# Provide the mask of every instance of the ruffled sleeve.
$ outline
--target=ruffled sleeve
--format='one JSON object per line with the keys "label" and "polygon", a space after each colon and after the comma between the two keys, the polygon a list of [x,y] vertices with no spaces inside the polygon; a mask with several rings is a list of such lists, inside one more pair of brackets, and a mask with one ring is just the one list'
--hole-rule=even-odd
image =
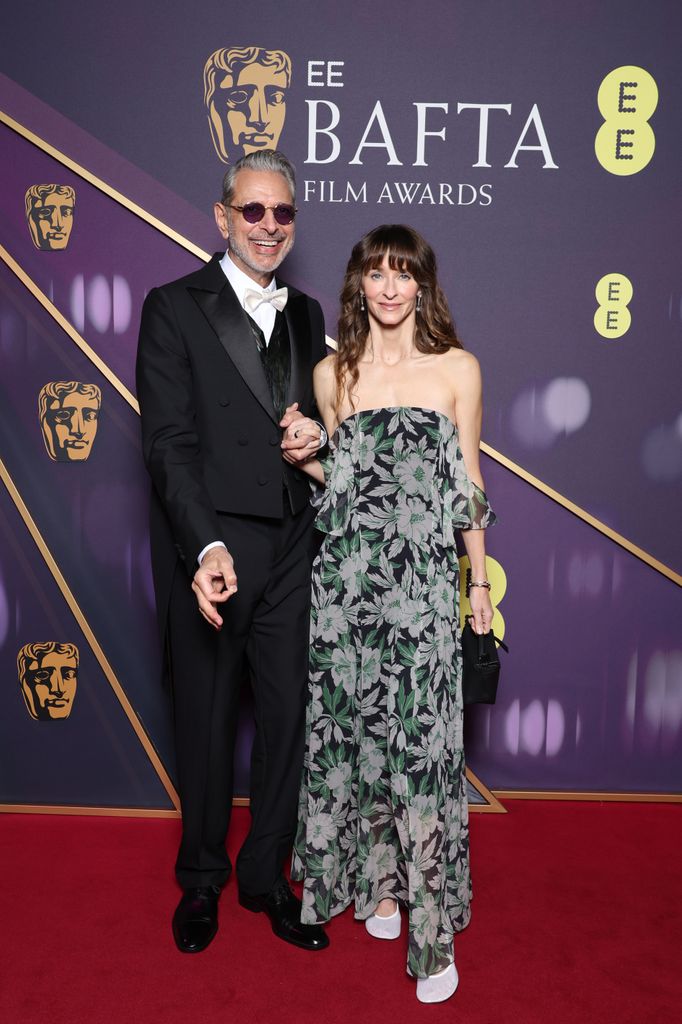
{"label": "ruffled sleeve", "polygon": [[455,530],[484,529],[495,524],[497,518],[483,490],[474,483],[468,475],[459,445],[456,430],[443,442],[441,450],[441,471],[439,475],[443,542],[445,546],[455,545]]}

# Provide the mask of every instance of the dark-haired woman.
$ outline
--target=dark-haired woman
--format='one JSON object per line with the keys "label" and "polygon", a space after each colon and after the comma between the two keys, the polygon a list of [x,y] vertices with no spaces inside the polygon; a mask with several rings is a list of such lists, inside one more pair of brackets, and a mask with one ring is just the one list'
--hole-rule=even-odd
{"label": "dark-haired woman", "polygon": [[355,913],[376,938],[395,939],[400,935],[402,906],[408,914],[408,972],[417,977],[417,997],[424,1002],[442,1002],[458,987],[452,937],[469,922],[471,892],[468,857],[468,817],[462,734],[461,662],[458,647],[458,564],[454,530],[461,530],[472,571],[471,604],[477,632],[487,632],[493,616],[485,567],[484,530],[495,519],[484,494],[479,465],[481,386],[478,360],[461,348],[437,277],[434,252],[412,228],[391,224],[371,231],[353,248],[342,290],[337,353],[316,366],[314,377],[316,399],[335,449],[329,460],[308,463],[307,471],[326,487],[315,525],[326,535],[314,567],[307,744],[292,875],[304,880],[303,921],[321,923],[354,902]]}

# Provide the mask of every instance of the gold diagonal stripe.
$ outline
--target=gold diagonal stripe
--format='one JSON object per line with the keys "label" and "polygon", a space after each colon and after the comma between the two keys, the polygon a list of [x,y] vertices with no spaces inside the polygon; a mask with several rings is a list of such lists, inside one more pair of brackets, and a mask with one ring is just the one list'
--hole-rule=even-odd
{"label": "gold diagonal stripe", "polygon": [[[62,346],[60,337],[55,333],[50,333],[51,324],[47,324],[39,317],[35,302],[31,301],[31,297],[29,292],[18,294],[12,292],[7,281],[0,279],[0,292],[8,301],[23,319],[25,323],[30,325],[45,344],[72,372],[68,379],[74,380],[80,371],[76,354],[71,357]],[[139,446],[140,435],[138,425],[127,422],[123,417],[124,410],[114,409],[110,405],[107,409],[107,416],[115,425],[119,432],[123,435],[132,443]]]}
{"label": "gold diagonal stripe", "polygon": [[105,676],[162,783],[176,810],[180,810],[180,801],[174,786],[149,737],[145,731],[84,615],[22,498],[1,458],[0,461],[0,476],[39,551],[51,573],[69,608],[91,648]]}
{"label": "gold diagonal stripe", "polygon": [[113,807],[81,805],[65,805],[13,804],[0,804],[0,813],[33,814],[45,814],[75,816],[137,817],[152,819],[176,819],[180,817],[179,811],[162,809],[146,808]]}
{"label": "gold diagonal stripe", "polygon": [[492,813],[508,813],[496,795],[487,787],[468,766],[466,769],[466,778],[477,792],[486,800],[486,804],[479,804],[469,803],[469,811],[476,811]]}
{"label": "gold diagonal stripe", "polygon": [[91,361],[105,378],[135,411],[139,415],[139,405],[136,398],[56,307],[2,245],[0,243],[0,257],[8,267],[71,339]]}
{"label": "gold diagonal stripe", "polygon": [[205,260],[210,259],[210,254],[206,252],[98,177],[29,130],[3,111],[0,111],[0,121],[50,156],[152,226],[160,232],[185,248],[196,256]]}
{"label": "gold diagonal stripe", "polygon": [[615,543],[623,548],[678,585],[682,587],[682,575],[671,568],[605,524],[588,512],[518,465],[482,441],[481,450],[509,470],[558,504],[562,506]]}
{"label": "gold diagonal stripe", "polygon": [[[484,453],[548,497],[565,508],[612,541],[676,584],[682,587],[682,575],[617,532],[603,522],[490,446],[482,441],[481,448]],[[0,120],[13,130],[112,198],[123,206],[189,251],[205,260],[210,258],[209,254],[100,179],[6,114],[0,110]],[[337,347],[335,341],[331,347]]]}

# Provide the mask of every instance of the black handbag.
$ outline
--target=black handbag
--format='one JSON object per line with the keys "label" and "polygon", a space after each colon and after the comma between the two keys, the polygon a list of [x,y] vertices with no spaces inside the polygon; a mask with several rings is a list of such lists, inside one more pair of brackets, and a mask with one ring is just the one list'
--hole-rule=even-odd
{"label": "black handbag", "polygon": [[463,701],[465,705],[478,703],[495,704],[500,671],[500,664],[497,647],[499,644],[508,654],[508,648],[504,642],[494,636],[492,629],[486,634],[475,634],[468,617],[461,633],[462,664],[462,681]]}

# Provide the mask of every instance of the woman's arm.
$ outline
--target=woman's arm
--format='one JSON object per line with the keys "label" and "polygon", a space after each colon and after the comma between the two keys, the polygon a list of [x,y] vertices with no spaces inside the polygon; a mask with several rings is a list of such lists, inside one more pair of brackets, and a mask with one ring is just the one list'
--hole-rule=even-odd
{"label": "woman's arm", "polygon": [[[482,386],[480,368],[477,360],[471,353],[458,351],[456,374],[453,379],[455,394],[455,409],[460,447],[468,476],[483,491],[484,486],[481,472],[479,451],[482,416]],[[480,529],[463,530],[461,534],[471,567],[471,578],[473,582],[487,582],[485,555],[485,529]],[[474,628],[477,633],[484,633],[490,630],[493,613],[489,590],[484,587],[471,586],[469,596],[474,622]]]}
{"label": "woman's arm", "polygon": [[[338,425],[334,411],[335,381],[334,365],[336,357],[332,355],[327,357],[317,364],[313,372],[313,387],[316,403],[322,417],[329,439]],[[317,458],[312,458],[302,463],[292,459],[286,449],[287,432],[306,430],[307,420],[298,420],[288,428],[283,444],[283,458],[288,462],[295,465],[322,485],[325,483],[324,472],[321,462]],[[315,424],[315,433],[310,432],[312,437],[319,435],[319,425]]]}

